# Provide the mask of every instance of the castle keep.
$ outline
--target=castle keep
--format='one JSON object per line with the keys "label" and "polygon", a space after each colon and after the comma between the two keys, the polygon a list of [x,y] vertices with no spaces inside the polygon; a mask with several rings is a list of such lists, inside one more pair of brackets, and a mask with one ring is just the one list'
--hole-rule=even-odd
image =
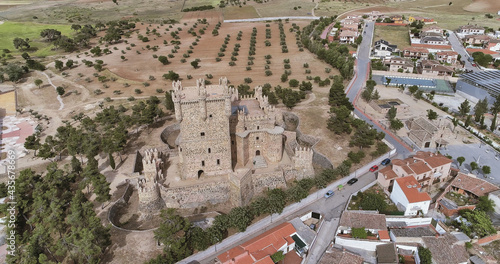
{"label": "castle keep", "polygon": [[[199,207],[208,203],[212,204],[230,202],[236,206],[244,205],[250,202],[252,197],[267,189],[286,187],[286,181],[308,177],[314,174],[312,164],[313,150],[306,148],[289,148],[285,151],[286,138],[284,134],[282,112],[269,105],[267,96],[263,95],[262,87],[256,87],[254,95],[248,96],[240,96],[237,89],[229,87],[227,78],[220,78],[218,85],[206,85],[203,79],[197,80],[195,87],[183,87],[180,81],[173,82],[172,98],[175,109],[175,117],[179,124],[180,132],[175,141],[176,151],[174,156],[169,149],[169,165],[165,179],[161,178],[158,190],[160,199],[163,199],[167,207],[188,208]],[[143,164],[146,183],[153,180],[146,175],[147,164]]]}

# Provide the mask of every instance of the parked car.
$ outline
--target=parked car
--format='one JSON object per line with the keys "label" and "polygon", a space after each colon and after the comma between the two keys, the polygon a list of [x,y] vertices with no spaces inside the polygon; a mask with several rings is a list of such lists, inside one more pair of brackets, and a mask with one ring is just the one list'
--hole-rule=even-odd
{"label": "parked car", "polygon": [[371,167],[369,171],[372,172],[373,172],[377,171],[379,167],[376,165],[375,165]]}
{"label": "parked car", "polygon": [[381,165],[387,166],[386,165],[390,164],[391,160],[388,158],[384,159],[381,163]]}
{"label": "parked car", "polygon": [[333,196],[334,194],[333,190],[329,190],[325,195],[325,198],[328,198]]}
{"label": "parked car", "polygon": [[358,181],[358,179],[357,178],[354,178],[350,179],[347,183],[347,184],[352,185]]}

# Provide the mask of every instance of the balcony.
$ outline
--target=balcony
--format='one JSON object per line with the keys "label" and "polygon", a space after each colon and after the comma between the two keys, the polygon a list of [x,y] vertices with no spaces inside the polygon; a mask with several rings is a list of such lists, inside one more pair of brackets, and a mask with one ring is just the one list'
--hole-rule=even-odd
{"label": "balcony", "polygon": [[435,172],[434,174],[434,178],[437,178],[442,176],[443,174],[440,172]]}
{"label": "balcony", "polygon": [[424,178],[418,180],[417,179],[418,183],[426,182],[424,181],[428,181],[432,178],[430,177],[424,177]]}

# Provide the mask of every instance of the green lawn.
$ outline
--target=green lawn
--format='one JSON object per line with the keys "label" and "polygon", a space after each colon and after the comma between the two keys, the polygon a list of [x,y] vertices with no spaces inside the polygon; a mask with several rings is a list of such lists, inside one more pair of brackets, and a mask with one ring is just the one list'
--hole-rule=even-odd
{"label": "green lawn", "polygon": [[50,28],[59,30],[64,35],[71,35],[72,31],[69,25],[54,25],[46,24],[28,23],[10,22],[6,22],[0,26],[0,49],[9,49],[12,53],[17,54],[22,53],[15,49],[13,45],[13,41],[16,37],[25,38],[29,38],[31,47],[37,48],[31,55],[38,56],[46,56],[55,54],[57,52],[51,51],[52,45],[44,41],[40,37],[40,32],[44,29]]}
{"label": "green lawn", "polygon": [[391,44],[396,44],[400,50],[408,46],[410,46],[410,42],[409,37],[408,28],[404,26],[375,26],[374,38],[373,39],[374,42],[383,39],[387,41]]}

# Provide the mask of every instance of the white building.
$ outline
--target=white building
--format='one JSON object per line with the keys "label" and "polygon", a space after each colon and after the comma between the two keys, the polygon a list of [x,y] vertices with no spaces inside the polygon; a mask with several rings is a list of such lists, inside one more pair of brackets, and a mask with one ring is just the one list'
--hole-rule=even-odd
{"label": "white building", "polygon": [[495,205],[494,209],[496,213],[500,213],[500,190],[498,190],[493,192],[492,192],[488,194],[488,198],[493,201],[494,201]]}
{"label": "white building", "polygon": [[404,211],[404,216],[413,215],[417,215],[420,210],[421,210],[423,214],[427,214],[430,205],[431,199],[429,195],[424,192],[420,192],[421,185],[417,181],[413,176],[406,176],[395,180],[392,192],[389,198],[396,204],[399,209]]}

